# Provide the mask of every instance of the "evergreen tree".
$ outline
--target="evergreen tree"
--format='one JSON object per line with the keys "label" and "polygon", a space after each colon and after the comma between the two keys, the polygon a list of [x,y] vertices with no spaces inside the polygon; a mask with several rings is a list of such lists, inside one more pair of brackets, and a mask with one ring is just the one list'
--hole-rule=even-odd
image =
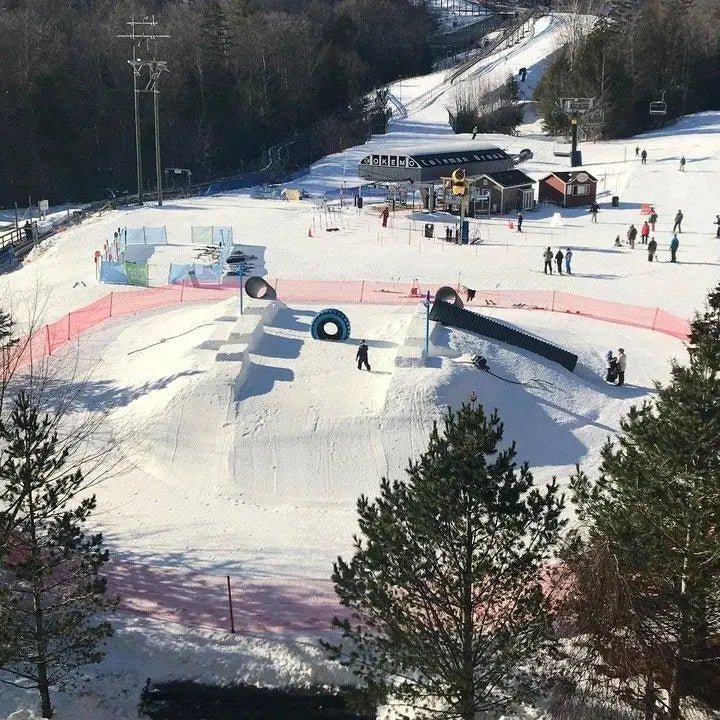
{"label": "evergreen tree", "polygon": [[445,416],[443,433],[434,425],[427,450],[416,462],[410,461],[405,481],[382,480],[379,498],[372,500],[362,496],[357,503],[360,534],[354,538],[354,554],[349,563],[338,557],[332,576],[341,604],[352,611],[350,618],[333,620],[343,637],[337,645],[324,644],[331,656],[351,666],[368,687],[428,712],[472,720],[476,712],[506,705],[522,693],[515,677],[520,664],[551,645],[552,633],[547,600],[540,585],[544,566],[550,557],[563,523],[560,518],[563,503],[554,480],[542,491],[535,486],[527,463],[517,467],[515,444],[499,450],[504,428],[496,412],[488,416],[480,405],[470,403]]}
{"label": "evergreen tree", "polygon": [[59,440],[56,421],[41,413],[27,394],[22,393],[16,400],[9,420],[0,420],[0,442],[3,448],[0,458],[0,671],[13,685],[39,689],[43,717],[50,718],[53,713],[50,697],[50,687],[71,675],[75,669],[86,664],[99,662],[103,658],[102,642],[113,633],[108,621],[94,619],[95,615],[113,607],[114,602],[105,598],[106,582],[99,572],[109,556],[100,534],[86,535],[83,529],[96,505],[95,497],[81,497],[84,479],[81,470],[66,471],[70,453]]}
{"label": "evergreen tree", "polygon": [[720,286],[710,294],[706,311],[692,322],[688,364],[673,363],[671,384],[659,387],[657,399],[632,410],[621,423],[622,435],[604,447],[598,480],[593,484],[582,471],[572,479],[573,495],[579,518],[588,525],[587,533],[575,535],[568,558],[578,580],[568,603],[585,643],[580,648],[593,672],[599,660],[605,674],[621,681],[610,685],[623,699],[642,709],[647,720],[657,717],[677,720],[683,716],[681,699],[688,696],[720,710],[720,546],[718,536],[720,517]]}

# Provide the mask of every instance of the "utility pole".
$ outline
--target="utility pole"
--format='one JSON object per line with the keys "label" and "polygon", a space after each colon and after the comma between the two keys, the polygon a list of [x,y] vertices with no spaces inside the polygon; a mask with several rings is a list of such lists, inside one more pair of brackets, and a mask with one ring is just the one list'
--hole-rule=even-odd
{"label": "utility pole", "polygon": [[[133,83],[134,99],[138,202],[143,205],[142,165],[139,97],[141,93],[153,92],[157,194],[158,206],[162,206],[162,178],[159,129],[159,77],[164,72],[168,72],[167,62],[157,59],[158,40],[169,39],[170,35],[158,34],[158,24],[154,15],[138,22],[133,19],[127,23],[130,27],[129,34],[117,35],[118,38],[130,40],[132,45],[132,59],[128,60],[133,70]],[[140,83],[147,68],[147,79],[144,89]],[[145,45],[144,52],[147,59],[140,57],[143,43]]]}

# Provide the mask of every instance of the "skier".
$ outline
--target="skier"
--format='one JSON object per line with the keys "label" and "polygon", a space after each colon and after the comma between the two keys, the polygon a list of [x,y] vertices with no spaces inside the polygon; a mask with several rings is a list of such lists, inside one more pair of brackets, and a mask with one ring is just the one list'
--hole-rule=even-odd
{"label": "skier", "polygon": [[473,141],[475,139],[478,132],[478,127],[476,126],[474,126],[472,132],[472,137]]}
{"label": "skier", "polygon": [[618,380],[617,385],[620,386],[624,385],[626,367],[627,359],[623,347],[618,349],[619,354],[617,360]]}
{"label": "skier", "polygon": [[656,252],[657,248],[657,243],[654,237],[649,241],[648,246],[648,261],[651,262],[654,260],[654,256]]}
{"label": "skier", "polygon": [[369,372],[371,369],[368,359],[368,346],[364,338],[357,350],[356,357],[358,364],[358,370],[362,369],[363,363],[365,367]]}
{"label": "skier", "polygon": [[674,234],[670,244],[671,260],[672,264],[676,262],[676,255],[679,245],[679,240],[676,234]]}
{"label": "skier", "polygon": [[647,156],[647,152],[644,148],[641,153],[641,164],[646,164]]}
{"label": "skier", "polygon": [[522,222],[523,224],[523,217],[522,212],[518,212],[517,219],[517,231],[521,233]]}
{"label": "skier", "polygon": [[716,219],[714,224],[716,224],[717,225],[716,238],[720,238],[720,215],[716,215]]}
{"label": "skier", "polygon": [[654,208],[654,207],[651,206],[651,212],[648,218],[648,221],[650,224],[652,232],[656,231],[655,230],[655,223],[657,222],[658,216]]}
{"label": "skier", "polygon": [[597,223],[597,217],[599,210],[599,206],[597,202],[593,201],[590,207],[591,219],[593,223]]}
{"label": "skier", "polygon": [[686,171],[685,170],[686,160],[684,156],[682,156],[680,162],[679,170],[682,172]]}
{"label": "skier", "polygon": [[565,266],[567,274],[572,274],[571,269],[571,264],[573,253],[571,249],[567,247],[565,254]]}
{"label": "skier", "polygon": [[673,234],[676,231],[680,233],[682,232],[681,228],[681,224],[684,216],[681,210],[679,209],[675,216],[673,229],[672,230]]}
{"label": "skier", "polygon": [[544,272],[546,275],[548,272],[552,275],[552,264],[553,254],[549,245],[543,255],[544,261]]}
{"label": "skier", "polygon": [[650,228],[648,223],[646,220],[641,227],[641,244],[647,244],[650,232]]}
{"label": "skier", "polygon": [[559,249],[555,255],[555,259],[557,267],[558,274],[562,275],[562,262],[564,258],[564,254],[563,254],[561,249]]}
{"label": "skier", "polygon": [[635,245],[635,240],[637,236],[637,228],[632,223],[627,233],[627,237],[628,243],[633,250]]}
{"label": "skier", "polygon": [[636,146],[635,151],[635,155],[636,159],[638,156],[639,158],[640,150],[639,146]]}

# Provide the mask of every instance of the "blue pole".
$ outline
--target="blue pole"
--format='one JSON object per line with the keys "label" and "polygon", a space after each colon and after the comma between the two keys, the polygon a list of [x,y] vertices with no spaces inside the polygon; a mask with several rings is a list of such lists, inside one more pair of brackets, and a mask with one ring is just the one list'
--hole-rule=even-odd
{"label": "blue pole", "polygon": [[244,268],[244,264],[242,261],[239,266],[240,268],[240,282],[239,286],[240,292],[240,315],[243,315],[243,282]]}
{"label": "blue pole", "polygon": [[430,293],[428,290],[426,298],[424,303],[426,308],[426,326],[425,349],[425,358],[429,357],[429,324],[430,320],[429,316],[430,312]]}

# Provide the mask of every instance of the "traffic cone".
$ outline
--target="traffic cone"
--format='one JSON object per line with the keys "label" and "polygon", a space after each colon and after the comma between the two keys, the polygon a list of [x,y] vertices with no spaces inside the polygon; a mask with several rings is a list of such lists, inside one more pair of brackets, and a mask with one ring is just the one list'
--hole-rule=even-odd
{"label": "traffic cone", "polygon": [[311,225],[308,229],[308,237],[313,237],[312,229]]}
{"label": "traffic cone", "polygon": [[511,231],[514,227],[514,224],[512,220],[508,221],[508,226]]}

